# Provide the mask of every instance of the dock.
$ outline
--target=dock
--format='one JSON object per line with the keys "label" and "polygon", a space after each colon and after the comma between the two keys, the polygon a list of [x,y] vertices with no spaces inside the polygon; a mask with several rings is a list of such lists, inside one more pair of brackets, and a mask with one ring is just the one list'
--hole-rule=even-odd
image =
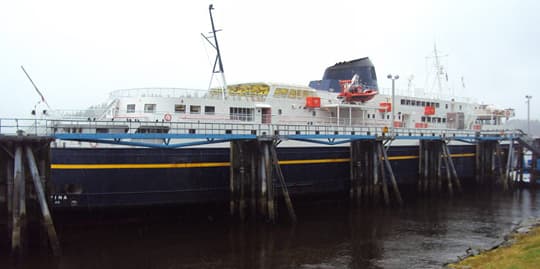
{"label": "dock", "polygon": [[[448,144],[454,142],[475,145],[475,184],[496,186],[505,191],[511,190],[523,177],[523,151],[528,148],[533,154],[533,165],[540,154],[540,143],[518,130],[492,130],[480,131],[433,129],[416,129],[396,128],[392,134],[386,127],[373,127],[229,123],[179,122],[149,122],[28,120],[24,126],[23,120],[0,119],[0,200],[8,228],[12,251],[17,253],[25,241],[23,234],[26,221],[30,219],[40,219],[48,236],[48,244],[54,255],[59,255],[60,247],[51,215],[50,184],[51,149],[67,142],[102,144],[118,147],[135,147],[165,149],[177,149],[208,144],[225,143],[229,145],[229,212],[242,221],[249,219],[259,219],[273,224],[276,220],[278,199],[283,199],[289,220],[294,223],[297,219],[294,207],[294,199],[288,191],[287,177],[281,170],[277,149],[283,141],[298,141],[306,143],[329,145],[348,145],[350,152],[349,164],[350,176],[348,198],[353,206],[365,204],[391,206],[400,206],[404,203],[392,164],[386,153],[394,141],[409,140],[418,142],[418,169],[417,190],[419,194],[437,194],[446,193],[451,196],[459,195],[463,190],[463,183],[457,170]],[[39,210],[27,211],[27,204],[39,204]],[[139,132],[141,125],[155,132]],[[106,132],[95,132],[103,126],[108,126]]]}

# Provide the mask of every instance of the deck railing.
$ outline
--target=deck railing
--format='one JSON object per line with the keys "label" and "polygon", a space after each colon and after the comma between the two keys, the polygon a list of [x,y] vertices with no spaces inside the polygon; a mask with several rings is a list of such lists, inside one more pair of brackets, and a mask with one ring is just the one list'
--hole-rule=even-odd
{"label": "deck railing", "polygon": [[381,126],[347,126],[327,124],[263,124],[239,122],[213,122],[195,121],[175,122],[153,121],[112,121],[30,119],[0,118],[0,135],[14,135],[21,132],[30,135],[54,136],[58,134],[148,134],[152,133],[165,134],[232,135],[254,135],[258,136],[265,135],[294,136],[304,135],[309,136],[316,135],[320,136],[347,137],[363,135],[372,136],[390,136],[400,139],[404,139],[416,137],[441,137],[445,138],[464,137],[518,137],[524,134],[519,130],[468,130],[413,128],[394,128],[394,134],[390,134],[391,129]]}

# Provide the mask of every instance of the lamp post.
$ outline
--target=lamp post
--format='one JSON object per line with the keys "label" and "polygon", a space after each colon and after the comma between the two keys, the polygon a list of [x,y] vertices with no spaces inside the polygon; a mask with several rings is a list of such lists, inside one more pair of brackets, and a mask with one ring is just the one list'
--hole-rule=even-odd
{"label": "lamp post", "polygon": [[391,111],[391,121],[392,119],[391,126],[391,131],[392,137],[395,133],[394,132],[395,112],[396,105],[395,100],[395,80],[399,79],[399,75],[395,75],[393,76],[390,74],[388,74],[387,78],[392,80],[392,92]]}
{"label": "lamp post", "polygon": [[526,101],[527,103],[527,135],[530,135],[530,100],[532,97],[531,95],[527,95],[524,97],[528,100]]}

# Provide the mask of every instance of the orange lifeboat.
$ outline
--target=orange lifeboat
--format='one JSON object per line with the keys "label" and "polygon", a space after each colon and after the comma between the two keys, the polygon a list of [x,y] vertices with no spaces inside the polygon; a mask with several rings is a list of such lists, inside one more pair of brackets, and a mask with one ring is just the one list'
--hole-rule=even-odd
{"label": "orange lifeboat", "polygon": [[352,80],[340,80],[341,91],[338,95],[338,99],[342,99],[346,102],[351,103],[361,102],[362,103],[370,100],[378,94],[378,91],[375,89],[370,89],[360,84],[359,81],[358,75],[355,74]]}

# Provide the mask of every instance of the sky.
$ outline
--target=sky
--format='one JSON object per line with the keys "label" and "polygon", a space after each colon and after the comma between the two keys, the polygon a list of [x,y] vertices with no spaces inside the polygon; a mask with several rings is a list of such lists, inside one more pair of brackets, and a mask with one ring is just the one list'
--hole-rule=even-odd
{"label": "sky", "polygon": [[480,102],[504,108],[511,107],[516,109],[517,118],[527,118],[525,95],[531,95],[531,119],[540,118],[540,10],[540,0],[491,0],[323,1],[223,1],[133,1],[56,1],[18,1],[0,1],[0,117],[26,117],[40,99],[21,69],[22,64],[44,95],[52,109],[82,109],[107,101],[109,91],[119,89],[149,87],[208,88],[214,54],[201,35],[211,30],[207,5],[213,4],[216,28],[223,30],[218,33],[226,77],[228,84],[259,81],[278,82],[306,85],[312,80],[321,79],[325,68],[337,62],[369,56],[376,68],[380,87],[389,88],[392,84],[385,76],[390,73],[401,75],[395,85],[400,90],[410,86],[421,88],[433,86],[433,71],[427,67],[426,59],[433,51],[434,43],[442,56],[441,60],[449,78],[449,86],[456,95],[473,98]]}

